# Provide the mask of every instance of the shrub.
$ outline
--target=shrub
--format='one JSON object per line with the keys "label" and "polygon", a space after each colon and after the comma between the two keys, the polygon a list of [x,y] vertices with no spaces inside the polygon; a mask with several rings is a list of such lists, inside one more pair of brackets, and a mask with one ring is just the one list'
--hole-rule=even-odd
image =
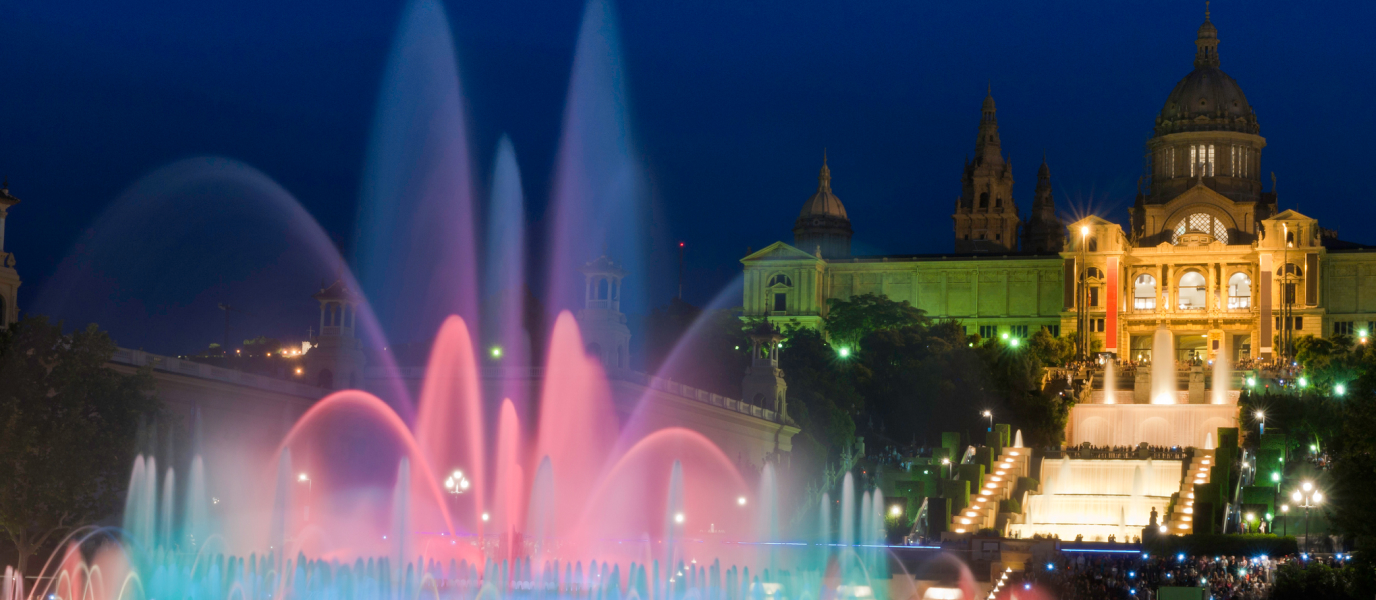
{"label": "shrub", "polygon": [[1016,513],[1021,513],[1022,511],[1020,503],[1016,498],[1010,498],[1008,499],[1000,500],[999,505],[999,512]]}
{"label": "shrub", "polygon": [[1036,478],[1028,477],[1018,477],[1015,489],[1015,494],[1020,494],[1025,491],[1028,492],[1037,492],[1040,488],[1039,482]]}
{"label": "shrub", "polygon": [[1295,537],[1266,534],[1205,534],[1201,533],[1183,536],[1166,536],[1155,538],[1145,545],[1146,549],[1153,553],[1171,554],[1182,553],[1189,555],[1232,555],[1254,557],[1260,555],[1275,557],[1295,554],[1299,551]]}

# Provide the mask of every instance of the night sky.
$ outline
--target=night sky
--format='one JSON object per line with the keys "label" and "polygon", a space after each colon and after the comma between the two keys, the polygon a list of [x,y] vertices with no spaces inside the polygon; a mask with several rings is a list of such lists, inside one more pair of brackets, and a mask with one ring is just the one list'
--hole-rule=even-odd
{"label": "night sky", "polygon": [[[1068,217],[1092,212],[1125,225],[1154,119],[1175,83],[1192,69],[1195,33],[1203,18],[1203,2],[857,2],[713,0],[619,3],[632,124],[650,182],[652,273],[643,273],[651,305],[664,303],[675,293],[675,246],[687,243],[686,300],[703,305],[738,275],[745,250],[786,240],[803,201],[814,191],[823,148],[827,148],[835,191],[853,219],[855,253],[934,253],[952,249],[951,213],[965,156],[972,154],[980,104],[990,83],[996,100],[1005,156],[1013,163],[1016,200],[1026,216],[1043,151],[1049,159],[1058,210]],[[251,164],[293,194],[349,257],[361,174],[385,62],[402,9],[401,0],[124,2],[56,1],[5,4],[0,39],[0,172],[23,203],[11,210],[5,247],[19,258],[21,309],[44,312],[33,300],[100,213],[140,176],[183,158],[214,154]],[[1277,173],[1281,209],[1296,208],[1353,241],[1376,243],[1366,230],[1376,214],[1370,191],[1376,69],[1375,2],[1310,3],[1224,0],[1212,4],[1223,69],[1240,82],[1267,138],[1262,173]],[[509,133],[519,158],[531,226],[542,232],[582,4],[577,2],[515,0],[471,2],[446,1],[457,45],[478,194],[485,194],[498,137]],[[310,310],[310,299],[276,288],[252,292]],[[186,352],[187,337],[137,340],[162,352]],[[137,337],[127,324],[107,324],[117,336]],[[212,312],[197,340],[219,330]]]}

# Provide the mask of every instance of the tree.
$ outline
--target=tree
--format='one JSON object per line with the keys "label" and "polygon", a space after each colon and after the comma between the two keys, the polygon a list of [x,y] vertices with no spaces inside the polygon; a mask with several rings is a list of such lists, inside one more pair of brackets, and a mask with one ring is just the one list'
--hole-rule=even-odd
{"label": "tree", "polygon": [[64,336],[61,324],[51,325],[45,317],[30,316],[0,332],[0,456],[0,527],[17,550],[19,571],[25,570],[27,559],[63,533],[114,513],[124,497],[128,470],[134,459],[139,424],[159,411],[158,401],[152,395],[152,374],[148,368],[127,376],[105,366],[115,351],[114,342],[94,325]]}
{"label": "tree", "polygon": [[907,301],[895,302],[886,296],[871,294],[863,294],[848,300],[828,299],[828,314],[825,321],[826,330],[830,339],[838,345],[855,346],[867,335],[874,332],[892,330],[930,323],[924,311],[912,306]]}

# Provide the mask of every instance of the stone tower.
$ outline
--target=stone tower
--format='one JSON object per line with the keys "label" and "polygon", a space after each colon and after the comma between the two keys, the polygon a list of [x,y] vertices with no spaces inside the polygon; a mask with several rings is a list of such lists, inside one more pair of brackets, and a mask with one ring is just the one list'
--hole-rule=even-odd
{"label": "stone tower", "polygon": [[4,241],[7,210],[21,201],[9,193],[7,181],[0,185],[0,329],[18,320],[17,291],[21,283],[19,276],[14,267],[16,261],[14,255],[5,251]]}
{"label": "stone tower", "polygon": [[783,371],[778,367],[778,352],[783,336],[771,327],[765,326],[750,335],[752,343],[751,354],[751,365],[747,368],[742,387],[743,398],[746,402],[778,413],[781,422],[787,422],[786,384]]}
{"label": "stone tower", "polygon": [[1024,227],[1024,236],[1022,248],[1025,252],[1040,253],[1058,253],[1062,251],[1065,239],[1065,226],[1056,215],[1053,195],[1049,175],[1049,169],[1045,157],[1038,171],[1038,180],[1034,196],[1031,213],[1028,223]]}
{"label": "stone tower", "polygon": [[794,246],[812,255],[820,251],[822,258],[844,258],[850,256],[850,243],[853,231],[844,206],[831,189],[831,176],[824,152],[824,160],[818,178],[819,183],[817,191],[807,201],[801,211],[794,228]]}
{"label": "stone tower", "polygon": [[597,356],[607,370],[629,368],[629,342],[631,336],[626,317],[620,310],[620,301],[622,281],[628,274],[623,268],[604,255],[580,268],[586,279],[585,307],[577,313],[577,317],[588,354]]}
{"label": "stone tower", "polygon": [[966,163],[962,179],[962,193],[956,204],[954,216],[955,248],[956,252],[1008,252],[1017,250],[1020,219],[1012,194],[1014,180],[1011,174],[1011,165],[1002,155],[994,100],[990,91],[983,103],[974,159]]}
{"label": "stone tower", "polygon": [[366,359],[362,350],[361,341],[355,335],[357,314],[362,298],[348,288],[341,279],[312,296],[321,304],[321,318],[318,333],[304,359],[307,381],[327,389],[345,389],[356,388],[361,385]]}

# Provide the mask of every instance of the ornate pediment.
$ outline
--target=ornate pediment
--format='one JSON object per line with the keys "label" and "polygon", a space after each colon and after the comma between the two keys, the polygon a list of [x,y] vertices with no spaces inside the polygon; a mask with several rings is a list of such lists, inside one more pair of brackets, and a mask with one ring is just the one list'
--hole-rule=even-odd
{"label": "ornate pediment", "polygon": [[741,259],[742,263],[785,261],[803,261],[822,262],[821,258],[782,242],[776,242]]}

